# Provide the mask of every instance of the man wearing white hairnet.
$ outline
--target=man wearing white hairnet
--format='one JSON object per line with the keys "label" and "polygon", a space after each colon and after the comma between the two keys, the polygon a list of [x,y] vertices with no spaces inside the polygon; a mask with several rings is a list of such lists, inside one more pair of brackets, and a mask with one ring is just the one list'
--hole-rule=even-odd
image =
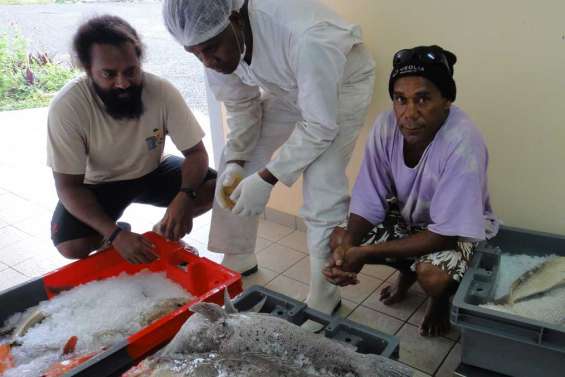
{"label": "man wearing white hairnet", "polygon": [[[206,73],[211,88],[217,99],[225,104],[229,132],[219,171],[209,244],[210,250],[225,253],[222,264],[246,274],[257,271],[257,261],[254,253],[259,215],[264,211],[274,185],[279,181],[290,187],[303,174],[303,204],[301,215],[306,223],[311,275],[307,305],[330,314],[341,303],[338,288],[327,282],[321,272],[329,256],[329,237],[334,227],[346,219],[348,208],[348,184],[345,171],[360,129],[364,122],[372,95],[374,80],[374,62],[362,43],[359,27],[344,21],[327,8],[312,0],[164,0],[164,21],[171,34],[187,51],[196,55],[207,68]],[[272,155],[280,147],[276,157],[271,160]]]}

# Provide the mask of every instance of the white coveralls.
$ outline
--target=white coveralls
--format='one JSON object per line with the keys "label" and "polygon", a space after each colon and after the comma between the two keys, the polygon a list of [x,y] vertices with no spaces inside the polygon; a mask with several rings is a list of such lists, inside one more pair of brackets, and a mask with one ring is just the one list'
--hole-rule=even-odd
{"label": "white coveralls", "polygon": [[[362,43],[359,28],[342,20],[328,9],[310,0],[249,0],[249,15],[253,38],[253,52],[250,66],[243,59],[233,74],[225,75],[210,70],[206,72],[210,86],[217,99],[225,104],[229,131],[219,170],[220,175],[227,161],[245,160],[245,174],[250,175],[265,167],[285,185],[290,186],[303,174],[303,206],[300,212],[307,227],[307,239],[311,268],[310,294],[307,303],[318,310],[330,312],[340,295],[336,287],[324,280],[321,270],[329,255],[329,238],[333,228],[343,222],[347,215],[349,202],[348,183],[345,171],[353,150],[357,136],[365,120],[374,85],[374,62]],[[254,253],[259,217],[240,217],[223,208],[214,202],[209,242],[209,250],[229,254]],[[277,156],[271,162],[271,157],[280,146]]]}

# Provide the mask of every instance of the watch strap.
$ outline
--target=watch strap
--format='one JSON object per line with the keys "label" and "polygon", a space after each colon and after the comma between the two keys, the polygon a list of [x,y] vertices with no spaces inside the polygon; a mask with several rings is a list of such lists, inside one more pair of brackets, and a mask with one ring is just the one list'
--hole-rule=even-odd
{"label": "watch strap", "polygon": [[195,199],[196,199],[197,195],[196,191],[193,189],[189,187],[183,187],[185,188],[181,188],[179,191],[187,194],[190,198]]}
{"label": "watch strap", "polygon": [[121,227],[117,226],[116,227],[110,235],[106,240],[107,245],[108,244],[112,244],[115,239],[118,235],[123,229]]}

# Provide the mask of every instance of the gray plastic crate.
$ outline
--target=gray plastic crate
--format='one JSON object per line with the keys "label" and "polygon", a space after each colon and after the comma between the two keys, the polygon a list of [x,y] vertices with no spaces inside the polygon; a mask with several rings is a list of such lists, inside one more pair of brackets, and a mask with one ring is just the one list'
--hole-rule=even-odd
{"label": "gray plastic crate", "polygon": [[329,316],[306,306],[303,302],[298,301],[281,294],[260,286],[252,286],[237,297],[233,304],[240,311],[245,311],[250,309],[266,297],[268,297],[260,312],[275,315],[299,326],[309,320],[325,325],[323,333],[327,338],[338,340],[355,346],[358,353],[374,354],[393,359],[398,359],[399,351],[399,343],[397,338],[354,322],[334,316]]}
{"label": "gray plastic crate", "polygon": [[461,329],[462,339],[462,363],[482,368],[515,377],[561,377],[565,376],[565,330],[563,326],[554,325],[506,313],[484,308],[477,306],[492,301],[498,272],[501,252],[510,252],[518,254],[539,255],[544,252],[565,256],[565,237],[513,228],[503,227],[495,238],[479,245],[468,271],[465,275],[454,298],[450,321]]}
{"label": "gray plastic crate", "polygon": [[453,377],[509,377],[509,376],[486,370],[477,367],[461,364],[454,372]]}

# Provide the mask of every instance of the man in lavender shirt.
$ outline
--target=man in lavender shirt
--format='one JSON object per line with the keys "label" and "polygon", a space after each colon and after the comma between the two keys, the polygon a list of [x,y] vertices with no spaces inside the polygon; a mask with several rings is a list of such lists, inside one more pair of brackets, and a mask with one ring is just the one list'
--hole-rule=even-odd
{"label": "man in lavender shirt", "polygon": [[323,273],[329,281],[342,286],[357,283],[357,274],[365,264],[386,264],[400,270],[396,283],[382,289],[380,299],[388,306],[403,300],[409,288],[417,281],[430,299],[421,327],[421,334],[425,336],[439,336],[449,331],[449,299],[454,293],[467,267],[477,242],[494,236],[498,229],[498,223],[492,212],[487,187],[488,151],[479,130],[462,110],[452,104],[456,97],[456,87],[453,77],[453,66],[457,60],[454,54],[437,46],[422,46],[401,51],[395,54],[389,84],[389,93],[393,102],[393,110],[381,114],[377,119],[366,146],[365,155],[353,191],[347,228],[336,228],[332,235],[332,258]]}

